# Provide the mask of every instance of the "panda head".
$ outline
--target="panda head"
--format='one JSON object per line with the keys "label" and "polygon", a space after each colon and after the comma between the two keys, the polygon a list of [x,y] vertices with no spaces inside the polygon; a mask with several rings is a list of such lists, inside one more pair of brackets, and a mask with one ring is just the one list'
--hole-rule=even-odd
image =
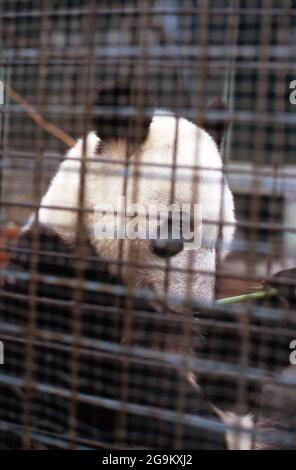
{"label": "panda head", "polygon": [[[112,81],[104,84],[99,93],[99,110],[96,122],[96,131],[88,134],[84,144],[81,138],[67,154],[42,201],[39,220],[54,229],[62,238],[73,242],[77,220],[77,208],[79,204],[79,189],[82,160],[84,155],[85,182],[84,203],[86,211],[84,220],[91,243],[99,255],[110,262],[111,273],[121,276],[123,282],[138,287],[151,289],[161,296],[180,297],[202,302],[213,300],[217,249],[218,241],[222,258],[226,255],[233,236],[235,223],[233,198],[222,172],[222,162],[216,143],[208,133],[188,120],[163,111],[152,112],[151,93],[139,93],[139,99],[143,96],[142,103],[138,106],[136,93],[128,88]],[[189,249],[183,240],[157,240],[148,238],[149,228],[171,223],[173,212],[168,212],[167,221],[165,216],[146,219],[152,207],[171,207],[180,212],[180,220],[191,219],[197,204],[200,221],[194,227],[199,238],[195,249]],[[128,221],[130,227],[134,226],[138,236],[120,239],[116,230]],[[115,224],[116,236],[101,237],[102,232],[112,233]],[[168,253],[169,257],[163,256],[168,245],[173,248]],[[124,202],[125,206],[118,206]]]}

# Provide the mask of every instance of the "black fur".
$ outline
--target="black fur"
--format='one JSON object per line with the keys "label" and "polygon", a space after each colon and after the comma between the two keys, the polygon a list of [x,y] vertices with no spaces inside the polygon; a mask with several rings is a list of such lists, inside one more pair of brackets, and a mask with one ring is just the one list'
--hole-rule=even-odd
{"label": "black fur", "polygon": [[153,91],[144,86],[144,81],[138,79],[131,74],[126,76],[116,76],[108,79],[100,84],[97,90],[97,95],[94,125],[98,135],[103,143],[111,139],[125,139],[131,147],[135,147],[139,146],[146,140],[156,104],[155,95]]}
{"label": "black fur", "polygon": [[[263,425],[258,425],[265,434],[260,442],[275,449],[296,448],[295,435],[295,411],[296,407],[295,386],[295,366],[290,365],[290,352],[289,345],[296,337],[295,290],[296,269],[281,272],[272,277],[265,287],[278,287],[278,296],[271,297],[267,300],[234,305],[209,312],[200,312],[199,317],[205,337],[206,348],[199,352],[199,358],[209,358],[220,363],[225,367],[237,367],[237,372],[232,374],[202,374],[199,378],[199,382],[207,399],[224,411],[230,410],[240,413],[248,413],[252,412]],[[237,399],[242,382],[242,362],[250,372],[245,376],[244,387],[244,410],[237,409]],[[287,375],[289,379],[285,385],[280,383]],[[247,339],[247,349],[243,349]]]}
{"label": "black fur", "polygon": [[[40,225],[38,237],[39,252],[36,274],[35,332],[33,362],[33,404],[30,419],[34,448],[68,446],[69,410],[71,395],[71,379],[74,299],[77,288],[74,283],[76,275],[75,247],[68,245],[57,235],[46,227]],[[107,265],[95,252],[88,242],[84,259],[84,287],[80,305],[81,337],[79,344],[79,380],[77,404],[76,443],[78,447],[86,439],[104,443],[106,447],[116,444],[120,415],[117,406],[121,407],[122,391],[123,355],[117,347],[121,345],[124,322],[128,314],[126,297],[112,293],[111,287],[122,287],[120,280],[110,275]],[[0,398],[0,422],[5,424],[5,431],[0,426],[0,437],[2,444],[10,448],[19,448],[25,395],[25,365],[27,338],[26,334],[30,311],[30,291],[33,235],[30,230],[23,233],[6,272],[0,295],[0,312],[1,338],[5,346],[5,365],[1,367]],[[220,422],[201,392],[192,389],[173,367],[165,367],[163,363],[135,360],[128,361],[128,403],[132,406],[151,407],[146,417],[135,410],[127,412],[125,426],[127,430],[124,446],[130,447],[176,449],[175,432],[175,423],[165,419],[163,415],[164,409],[171,413],[177,409],[179,388],[183,381],[185,403],[183,411],[192,417],[204,417]],[[166,337],[169,333],[178,335],[179,326],[156,314],[143,299],[133,300],[131,314],[132,331],[137,333],[132,339],[132,346],[153,348],[158,337],[158,349],[164,347]],[[200,449],[225,448],[224,434],[214,430],[208,430],[187,424],[182,426],[182,442],[178,448],[187,449]],[[49,435],[54,437],[51,444],[45,444]]]}

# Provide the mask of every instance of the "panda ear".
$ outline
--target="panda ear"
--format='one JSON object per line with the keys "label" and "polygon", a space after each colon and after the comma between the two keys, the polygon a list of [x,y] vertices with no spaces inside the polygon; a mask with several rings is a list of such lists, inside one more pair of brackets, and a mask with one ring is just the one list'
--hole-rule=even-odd
{"label": "panda ear", "polygon": [[95,114],[95,127],[97,134],[104,143],[111,139],[125,139],[130,144],[134,146],[141,145],[147,138],[155,107],[155,97],[152,91],[144,87],[145,81],[128,74],[113,77],[101,82],[97,88],[97,92]]}
{"label": "panda ear", "polygon": [[[221,145],[223,139],[231,123],[230,112],[228,107],[225,103],[219,96],[213,98],[208,102],[206,110],[208,115],[213,114],[212,119],[210,116],[206,119],[204,127],[207,132],[213,137],[217,144],[217,145]],[[218,115],[215,118],[215,113]],[[220,119],[219,115],[220,113]]]}

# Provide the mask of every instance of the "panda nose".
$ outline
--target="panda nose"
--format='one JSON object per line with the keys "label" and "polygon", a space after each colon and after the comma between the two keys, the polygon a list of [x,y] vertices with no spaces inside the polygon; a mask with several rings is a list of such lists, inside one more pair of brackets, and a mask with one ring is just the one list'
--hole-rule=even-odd
{"label": "panda nose", "polygon": [[181,252],[184,248],[184,241],[183,232],[182,217],[177,219],[178,226],[179,230],[179,236],[175,237],[173,235],[174,232],[173,227],[174,221],[173,217],[171,213],[169,213],[167,220],[163,220],[159,227],[161,232],[162,225],[164,226],[166,231],[166,236],[162,238],[161,236],[156,239],[152,239],[151,242],[152,250],[154,254],[160,257],[167,258],[172,257],[176,255]]}
{"label": "panda nose", "polygon": [[185,239],[182,238],[178,239],[161,239],[151,240],[151,244],[153,253],[158,256],[160,257],[167,258],[174,256],[181,252],[184,248],[184,240]]}

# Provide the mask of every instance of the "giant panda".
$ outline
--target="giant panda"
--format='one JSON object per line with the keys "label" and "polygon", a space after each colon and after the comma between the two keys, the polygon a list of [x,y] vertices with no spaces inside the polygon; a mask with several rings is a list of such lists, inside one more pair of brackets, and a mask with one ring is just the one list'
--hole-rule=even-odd
{"label": "giant panda", "polygon": [[[190,319],[191,302],[206,304],[214,300],[215,267],[218,244],[220,255],[223,259],[229,250],[235,228],[235,219],[233,197],[223,173],[222,161],[216,142],[206,130],[179,115],[162,110],[151,110],[145,102],[137,115],[132,86],[112,79],[99,89],[98,99],[103,111],[95,120],[95,128],[68,151],[41,202],[40,207],[30,218],[13,253],[2,284],[0,303],[0,314],[6,355],[1,382],[1,420],[7,424],[6,438],[9,446],[18,447],[22,432],[24,402],[30,391],[32,401],[27,425],[31,427],[31,447],[67,445],[71,397],[75,394],[77,407],[73,420],[77,447],[91,447],[94,442],[123,448],[226,449],[231,441],[224,426],[241,425],[247,432],[238,448],[250,448],[251,417],[233,418],[211,404],[187,365],[181,373],[178,358],[187,358],[203,340],[198,324],[184,334],[184,323]],[[100,211],[101,206],[115,207],[116,200],[123,195],[129,204],[135,201],[145,207],[151,204],[191,204],[197,202],[202,206],[201,245],[197,250],[185,250],[183,241],[173,247],[166,257],[151,240],[123,240],[98,238],[94,229],[97,223],[113,223],[111,216]],[[34,342],[32,355],[33,371],[25,361],[29,345]],[[77,389],[73,392],[71,378],[78,361]],[[178,410],[184,413],[184,419],[176,425]],[[119,105],[129,109],[122,116],[119,112]],[[33,392],[28,385],[28,369],[33,385]],[[162,361],[154,354],[158,351],[164,354]],[[105,114],[110,105],[113,113]],[[82,200],[84,211],[78,211]]]}

